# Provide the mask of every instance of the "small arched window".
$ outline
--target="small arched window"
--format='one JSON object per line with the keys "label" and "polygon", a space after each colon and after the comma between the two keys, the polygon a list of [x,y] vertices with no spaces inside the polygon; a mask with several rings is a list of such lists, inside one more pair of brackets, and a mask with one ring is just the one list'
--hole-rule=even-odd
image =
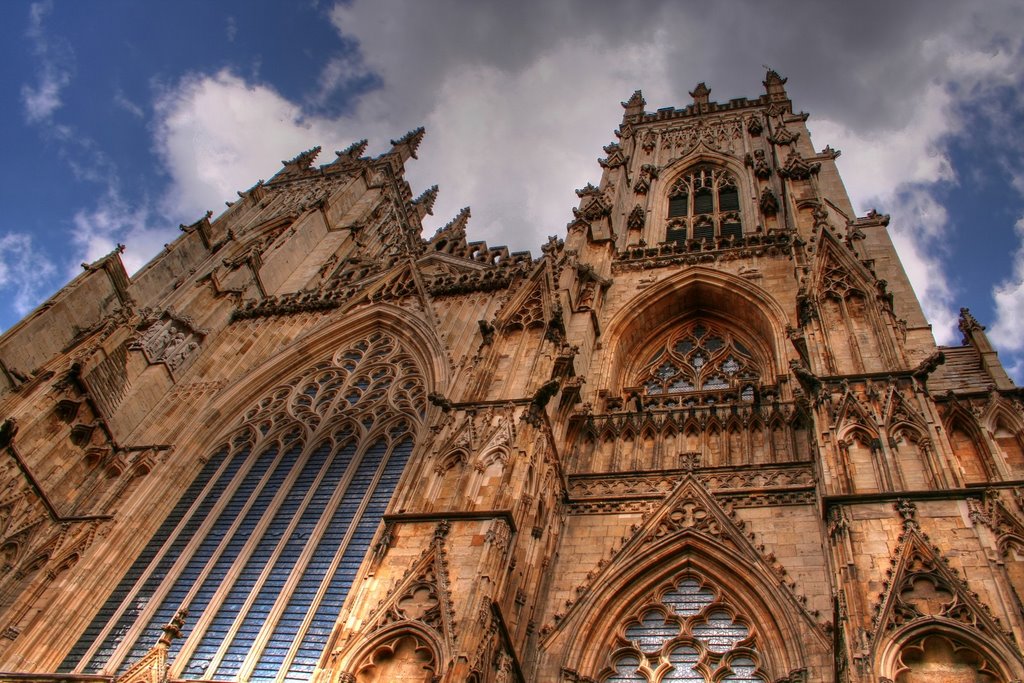
{"label": "small arched window", "polygon": [[707,166],[700,166],[680,177],[674,182],[669,191],[668,225],[666,232],[666,242],[682,243],[688,239],[711,240],[716,237],[737,238],[743,236],[738,187],[735,177],[725,170]]}

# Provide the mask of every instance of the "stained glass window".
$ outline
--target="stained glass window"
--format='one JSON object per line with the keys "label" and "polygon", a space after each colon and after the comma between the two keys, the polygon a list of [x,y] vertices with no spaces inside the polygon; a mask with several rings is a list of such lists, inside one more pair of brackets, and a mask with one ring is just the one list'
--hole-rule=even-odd
{"label": "stained glass window", "polygon": [[619,645],[605,674],[600,680],[604,683],[667,683],[671,682],[704,683],[725,680],[737,683],[766,683],[766,677],[758,666],[757,638],[741,617],[735,616],[720,590],[701,577],[689,575],[679,579],[666,590],[661,591],[661,597],[645,603],[634,616],[623,624],[619,633]]}
{"label": "stained glass window", "polygon": [[425,391],[416,364],[393,337],[379,331],[306,370],[252,405],[189,487],[62,664],[62,672],[121,673],[157,643],[164,626],[182,606],[190,610],[180,637],[173,642],[168,654],[182,670],[173,674],[182,678],[222,680],[308,680],[316,667],[350,588],[412,452],[413,437],[424,410]]}
{"label": "stained glass window", "polygon": [[754,401],[755,387],[760,381],[761,370],[748,348],[729,331],[710,322],[695,321],[673,332],[652,351],[632,385],[642,387],[648,395],[688,393],[698,391],[738,390],[741,401]]}

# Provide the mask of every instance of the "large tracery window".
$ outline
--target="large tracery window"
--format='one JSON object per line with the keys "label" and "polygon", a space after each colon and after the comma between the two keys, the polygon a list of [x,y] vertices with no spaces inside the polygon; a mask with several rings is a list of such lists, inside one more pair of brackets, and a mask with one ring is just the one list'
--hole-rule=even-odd
{"label": "large tracery window", "polygon": [[763,683],[768,679],[760,669],[756,635],[748,624],[727,602],[719,589],[702,578],[694,575],[684,575],[643,605],[621,624],[616,635],[618,647],[611,654],[611,667],[601,679],[602,683],[649,683],[730,681],[738,683]]}
{"label": "large tracery window", "polygon": [[376,332],[293,378],[251,407],[222,447],[217,449],[108,599],[62,665],[61,672],[122,673],[158,642],[162,628],[181,607],[190,611],[181,634],[168,651],[179,677],[221,680],[308,680],[317,665],[347,595],[412,451],[414,434],[423,418],[425,390],[415,361],[390,334]]}
{"label": "large tracery window", "polygon": [[647,395],[678,394],[718,390],[737,390],[742,400],[753,401],[756,388],[761,378],[761,371],[750,349],[729,330],[708,321],[696,320],[678,329],[651,352],[632,384],[642,388]]}
{"label": "large tracery window", "polygon": [[684,243],[687,239],[712,240],[717,236],[738,238],[743,235],[738,187],[735,177],[722,169],[702,165],[675,180],[669,191],[668,225],[666,232],[666,242]]}

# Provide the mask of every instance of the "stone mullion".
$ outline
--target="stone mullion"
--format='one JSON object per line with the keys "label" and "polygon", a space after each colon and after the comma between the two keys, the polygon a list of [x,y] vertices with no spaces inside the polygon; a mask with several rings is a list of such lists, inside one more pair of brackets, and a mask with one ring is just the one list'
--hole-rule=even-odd
{"label": "stone mullion", "polygon": [[[178,524],[134,584],[92,644],[83,655],[80,661],[88,663],[96,655],[98,650],[126,610],[133,603],[138,591],[152,575],[159,562],[165,557],[168,548],[179,535],[208,495],[213,484],[218,480],[233,458],[238,456],[236,452],[228,455],[210,479],[203,491],[199,493],[188,510],[184,513]],[[177,576],[184,565],[211,526],[216,515],[227,503],[236,487],[229,485],[221,495],[221,499],[213,508],[182,552],[178,559],[167,572],[167,576]],[[144,624],[148,622],[159,601],[156,596],[164,596],[169,588],[165,580],[147,601],[148,610],[137,616],[134,623],[124,635],[120,643],[116,646],[106,666],[114,661],[127,642],[133,642]],[[243,467],[234,475],[234,482],[240,481],[247,469]],[[128,562],[117,576],[123,576],[131,567],[131,561],[128,557]],[[155,527],[152,533],[156,533]]]}
{"label": "stone mullion", "polygon": [[[266,486],[270,477],[282,459],[287,449],[281,446],[273,461],[266,470],[205,564],[183,599],[183,605],[188,605],[201,587],[233,538],[239,526],[254,504],[256,499]],[[211,511],[204,522],[206,533],[197,532],[175,566],[169,572],[149,603],[151,612],[158,609],[180,575],[183,568],[194,555],[198,545],[207,537],[210,528],[219,518],[224,506],[228,505],[246,475],[240,472],[235,475],[230,493],[226,490],[222,495],[220,509]],[[120,661],[132,648],[141,631],[147,627],[152,618],[152,612],[148,618],[138,617],[132,629],[136,632],[134,637],[125,637],[109,661],[120,665]],[[208,609],[219,602],[225,592],[226,578],[211,598]],[[273,446],[273,439],[262,442],[258,448],[262,450]],[[249,543],[239,551],[239,556],[244,558],[247,547],[251,550],[251,538]],[[253,536],[258,538],[259,530],[265,527],[266,521],[262,520]],[[258,449],[254,448],[250,455],[251,464],[255,464],[255,458],[251,457]],[[198,630],[193,630],[189,640],[193,640]],[[228,578],[234,572],[229,571]]]}
{"label": "stone mullion", "polygon": [[[179,652],[172,668],[180,675],[184,673],[184,668],[204,635],[207,627],[219,611],[220,603],[232,588],[242,569],[261,540],[266,529],[272,521],[273,513],[287,496],[318,443],[312,441],[305,444],[302,452],[293,465],[291,471],[282,483],[280,488],[254,529],[250,538],[240,550],[227,574],[204,612],[195,623],[188,639]],[[247,613],[255,596],[287,541],[317,483],[322,477],[326,468],[326,463],[308,492],[301,508],[294,516],[254,587],[249,593],[237,618],[229,629],[221,647],[221,652],[230,643]],[[211,662],[209,670],[215,671],[220,659],[216,656]],[[248,508],[239,513],[238,522],[248,513]],[[219,554],[208,563],[209,568],[215,564]],[[233,534],[230,530],[224,538],[229,542]],[[267,471],[268,477],[274,469],[273,464]],[[283,457],[287,449],[282,448],[279,457]],[[202,583],[201,577],[197,582],[197,586]]]}
{"label": "stone mullion", "polygon": [[[267,617],[265,624],[256,638],[239,670],[239,680],[248,680],[261,656],[262,652],[309,562],[319,540],[323,535],[344,494],[348,489],[360,463],[367,455],[368,447],[374,444],[368,439],[364,438],[358,441],[362,444],[361,453],[349,463],[346,473],[309,538],[292,572]],[[281,681],[291,665],[319,605],[362,518],[389,460],[393,457],[393,446],[390,446],[387,455],[378,466],[376,471],[326,572],[315,596],[293,640],[278,672],[278,680]],[[355,586],[366,570],[365,562],[356,577]],[[221,657],[228,644],[226,639],[217,654]],[[350,591],[349,598],[355,597]],[[347,614],[343,607],[342,614]]]}

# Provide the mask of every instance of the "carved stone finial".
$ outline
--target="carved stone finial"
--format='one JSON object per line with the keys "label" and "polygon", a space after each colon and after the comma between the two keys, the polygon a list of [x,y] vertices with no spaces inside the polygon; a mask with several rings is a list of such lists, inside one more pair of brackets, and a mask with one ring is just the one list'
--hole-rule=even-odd
{"label": "carved stone finial", "polygon": [[961,307],[960,311],[958,327],[964,336],[964,343],[966,343],[970,332],[977,331],[984,331],[986,328],[980,324],[966,307]]}
{"label": "carved stone finial", "polygon": [[632,94],[628,100],[621,103],[624,109],[630,110],[639,108],[641,111],[646,102],[642,95],[642,91],[638,89]]}
{"label": "carved stone finial", "polygon": [[316,146],[299,154],[291,160],[281,161],[282,165],[293,170],[304,171],[309,169],[321,151],[321,146]]}
{"label": "carved stone finial", "polygon": [[778,201],[774,193],[767,185],[763,190],[759,199],[759,205],[763,214],[766,216],[772,216],[777,214],[779,207]]}
{"label": "carved stone finial", "polygon": [[417,158],[416,152],[425,135],[425,128],[421,126],[408,132],[402,137],[397,140],[390,140],[394,149],[403,148],[407,154],[403,158]]}
{"label": "carved stone finial", "polygon": [[917,509],[915,504],[908,499],[900,498],[895,502],[894,507],[904,520],[904,525],[908,525],[917,526],[916,517],[916,513]]}
{"label": "carved stone finial", "polygon": [[444,236],[464,235],[466,226],[471,215],[470,207],[467,206],[462,208],[451,221],[437,230],[434,239]]}
{"label": "carved stone finial", "polygon": [[420,196],[413,200],[413,204],[422,215],[427,214],[432,215],[432,210],[438,194],[439,188],[437,185],[433,185],[422,193]]}
{"label": "carved stone finial", "polygon": [[163,634],[159,640],[160,644],[168,648],[173,641],[181,635],[181,629],[188,614],[187,608],[181,608],[176,613],[170,622],[162,627]]}
{"label": "carved stone finial", "polygon": [[341,151],[336,151],[335,153],[339,160],[345,159],[354,161],[358,159],[365,151],[368,145],[368,139],[363,139],[352,143],[349,147]]}
{"label": "carved stone finial", "polygon": [[700,82],[690,94],[694,100],[694,106],[699,110],[706,109],[709,103],[709,96],[711,91],[704,82]]}

